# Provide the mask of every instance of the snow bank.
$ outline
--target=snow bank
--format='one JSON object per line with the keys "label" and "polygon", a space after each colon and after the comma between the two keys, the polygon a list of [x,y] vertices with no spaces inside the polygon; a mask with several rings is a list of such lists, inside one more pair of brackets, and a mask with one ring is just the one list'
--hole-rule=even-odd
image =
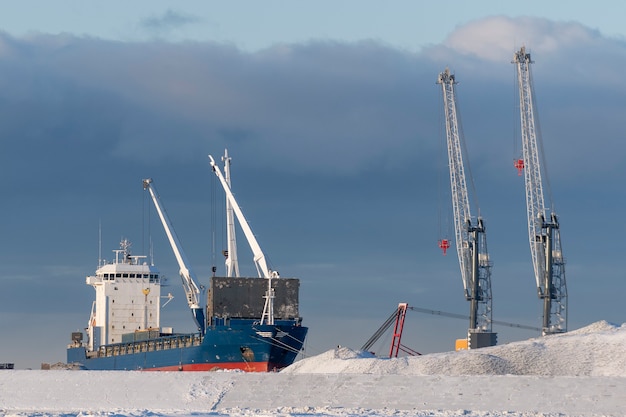
{"label": "snow bank", "polygon": [[602,321],[571,332],[486,348],[474,350],[433,354],[411,357],[385,359],[375,358],[371,354],[340,348],[326,352],[318,356],[302,360],[283,370],[284,373],[338,373],[371,374],[430,375],[458,376],[463,375],[513,375],[546,376],[626,376],[626,325],[618,326]]}
{"label": "snow bank", "polygon": [[626,402],[622,399],[626,388],[626,327],[600,322],[569,333],[471,351],[442,353],[408,358],[380,359],[368,354],[341,347],[301,361],[279,373],[197,372],[65,371],[0,371],[0,416],[22,417],[125,416],[144,417],[167,416],[243,416],[324,417],[328,416],[435,417],[469,416],[473,417],[626,416]]}
{"label": "snow bank", "polygon": [[0,372],[0,415],[16,417],[131,416],[139,417],[174,416],[251,416],[255,415],[292,417],[352,416],[420,416],[441,417],[464,416],[475,417],[602,416],[623,416],[626,412],[623,395],[626,390],[626,378],[610,377],[471,376],[328,374],[309,374],[206,372],[195,373],[118,371],[18,371]]}

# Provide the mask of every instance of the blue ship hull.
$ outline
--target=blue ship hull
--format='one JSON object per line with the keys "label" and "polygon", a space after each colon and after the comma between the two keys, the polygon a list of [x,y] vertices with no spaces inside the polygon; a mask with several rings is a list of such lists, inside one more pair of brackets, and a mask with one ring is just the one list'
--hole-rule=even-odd
{"label": "blue ship hull", "polygon": [[78,364],[82,369],[96,370],[196,371],[230,370],[234,369],[255,372],[277,371],[293,363],[302,348],[308,329],[299,325],[299,320],[277,320],[274,325],[259,325],[257,320],[241,319],[231,319],[228,325],[219,325],[208,327],[204,337],[199,334],[176,334],[127,343],[119,343],[101,346],[97,351],[87,353],[85,347],[69,347],[67,351],[67,363]]}

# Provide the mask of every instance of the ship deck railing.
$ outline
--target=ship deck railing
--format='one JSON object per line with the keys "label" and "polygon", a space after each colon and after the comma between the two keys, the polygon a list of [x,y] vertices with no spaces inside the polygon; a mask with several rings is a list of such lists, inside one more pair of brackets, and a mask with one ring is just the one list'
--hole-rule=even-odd
{"label": "ship deck railing", "polygon": [[153,339],[113,344],[100,346],[98,350],[93,353],[95,357],[107,357],[141,353],[146,352],[166,350],[196,346],[200,346],[202,342],[202,337],[198,334],[186,334],[182,335],[163,336]]}

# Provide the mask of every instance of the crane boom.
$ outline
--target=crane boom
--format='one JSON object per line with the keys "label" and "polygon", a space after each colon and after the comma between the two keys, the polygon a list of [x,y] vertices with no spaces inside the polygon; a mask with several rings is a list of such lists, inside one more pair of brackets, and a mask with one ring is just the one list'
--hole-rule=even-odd
{"label": "crane boom", "polygon": [[160,199],[153,183],[153,179],[144,179],[143,184],[144,190],[148,190],[162,223],[179,266],[179,270],[187,300],[195,321],[201,333],[204,334],[205,328],[204,307],[200,305],[200,290],[197,284],[195,275],[191,269],[181,244],[164,209],[161,204]]}
{"label": "crane boom", "polygon": [[253,253],[255,263],[259,277],[266,278],[278,278],[278,273],[268,268],[265,256],[239,206],[229,186],[216,163],[211,155],[209,155],[210,163],[214,172],[220,181],[235,214]]}
{"label": "crane boom", "polygon": [[466,300],[470,301],[470,332],[491,332],[492,316],[491,275],[491,265],[487,251],[485,226],[481,217],[475,218],[471,216],[469,197],[466,181],[466,173],[463,160],[463,151],[457,115],[455,91],[455,76],[446,68],[444,72],[440,73],[437,81],[442,87],[444,106],[451,190],[457,252]]}
{"label": "crane boom", "polygon": [[268,324],[274,324],[274,290],[272,286],[272,279],[279,278],[278,272],[270,269],[267,264],[266,258],[236,200],[231,190],[229,185],[211,155],[209,155],[210,164],[214,172],[218,178],[225,192],[228,201],[229,201],[253,253],[253,258],[259,278],[264,278],[268,280],[268,288],[265,296],[266,300],[263,315],[261,321],[262,325],[266,319]]}
{"label": "crane boom", "polygon": [[549,213],[545,204],[542,177],[541,156],[538,145],[540,135],[535,123],[535,108],[530,67],[532,61],[530,55],[523,46],[514,56],[513,62],[516,66],[519,91],[523,161],[517,161],[515,165],[524,169],[529,241],[538,295],[543,302],[543,314],[542,331],[544,335],[556,333],[567,332],[567,291],[565,278],[564,261],[561,248],[560,229],[558,218],[552,209]]}
{"label": "crane boom", "polygon": [[466,297],[469,297],[469,292],[471,277],[470,267],[471,261],[470,246],[462,244],[469,241],[467,222],[471,217],[464,165],[457,119],[456,102],[454,92],[455,77],[447,70],[439,75],[438,83],[442,85],[443,91],[445,117],[451,192],[456,243],[462,281]]}

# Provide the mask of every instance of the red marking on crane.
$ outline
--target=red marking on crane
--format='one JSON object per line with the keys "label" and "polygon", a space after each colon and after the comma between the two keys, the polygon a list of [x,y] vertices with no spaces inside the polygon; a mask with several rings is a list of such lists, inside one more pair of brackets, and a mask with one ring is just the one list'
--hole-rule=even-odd
{"label": "red marking on crane", "polygon": [[439,249],[440,247],[443,251],[443,255],[445,256],[447,251],[450,247],[450,243],[448,239],[440,239],[438,243]]}
{"label": "red marking on crane", "polygon": [[400,303],[396,314],[396,318],[392,341],[389,356],[391,358],[396,356],[397,359],[401,344],[401,339],[403,331],[403,327],[405,319],[407,307],[407,303]]}
{"label": "red marking on crane", "polygon": [[518,176],[522,176],[522,172],[525,167],[524,160],[522,159],[518,159],[514,161],[514,167],[517,168],[518,172]]}

